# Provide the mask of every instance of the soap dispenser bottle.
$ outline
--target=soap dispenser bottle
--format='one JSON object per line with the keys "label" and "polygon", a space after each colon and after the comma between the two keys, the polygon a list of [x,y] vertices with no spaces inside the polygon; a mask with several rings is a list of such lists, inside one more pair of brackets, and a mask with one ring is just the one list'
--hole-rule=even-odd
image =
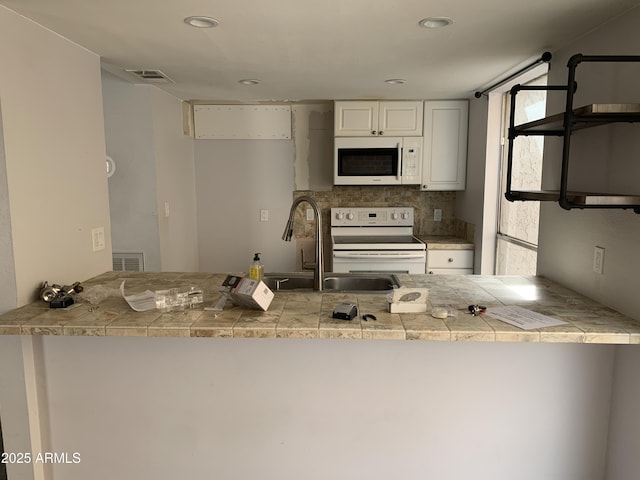
{"label": "soap dispenser bottle", "polygon": [[254,280],[264,280],[264,266],[260,259],[260,253],[255,253],[252,264],[250,265],[249,272],[249,277]]}

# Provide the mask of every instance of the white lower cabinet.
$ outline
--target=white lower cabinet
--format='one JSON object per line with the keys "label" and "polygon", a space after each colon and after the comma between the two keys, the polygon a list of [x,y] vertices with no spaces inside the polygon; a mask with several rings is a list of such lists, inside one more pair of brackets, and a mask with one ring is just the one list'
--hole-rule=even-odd
{"label": "white lower cabinet", "polygon": [[427,256],[426,273],[431,274],[473,274],[473,250],[427,250]]}

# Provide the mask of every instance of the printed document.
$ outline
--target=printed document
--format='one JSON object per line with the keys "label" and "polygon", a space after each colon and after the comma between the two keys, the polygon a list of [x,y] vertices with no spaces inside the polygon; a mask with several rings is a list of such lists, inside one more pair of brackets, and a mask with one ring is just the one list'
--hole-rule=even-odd
{"label": "printed document", "polygon": [[566,324],[567,322],[556,319],[555,318],[540,314],[519,306],[504,306],[500,307],[493,307],[487,308],[486,313],[492,317],[499,320],[525,330],[529,330]]}

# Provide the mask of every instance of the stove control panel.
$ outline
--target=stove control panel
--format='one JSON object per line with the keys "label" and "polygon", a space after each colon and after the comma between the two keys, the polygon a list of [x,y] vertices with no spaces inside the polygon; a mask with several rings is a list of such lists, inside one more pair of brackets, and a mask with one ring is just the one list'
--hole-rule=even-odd
{"label": "stove control panel", "polygon": [[367,208],[341,208],[331,208],[331,226],[413,226],[414,222],[414,211],[413,207],[389,207]]}

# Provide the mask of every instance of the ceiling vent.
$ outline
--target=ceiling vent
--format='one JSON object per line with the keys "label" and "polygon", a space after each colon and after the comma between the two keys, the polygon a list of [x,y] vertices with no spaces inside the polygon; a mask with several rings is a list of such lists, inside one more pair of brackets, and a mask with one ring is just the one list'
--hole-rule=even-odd
{"label": "ceiling vent", "polygon": [[175,82],[159,70],[141,69],[128,69],[125,71],[134,75],[142,80],[146,83],[175,83]]}

